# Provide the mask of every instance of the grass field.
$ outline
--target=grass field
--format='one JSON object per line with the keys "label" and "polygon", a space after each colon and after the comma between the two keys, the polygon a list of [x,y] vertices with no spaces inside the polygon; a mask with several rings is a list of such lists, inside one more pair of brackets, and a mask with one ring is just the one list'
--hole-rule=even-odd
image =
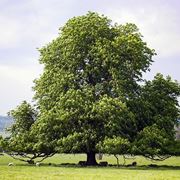
{"label": "grass field", "polygon": [[[152,162],[142,157],[138,157],[134,159],[127,160],[126,164],[132,163],[132,161],[136,161],[138,166],[136,167],[124,167],[122,166],[118,168],[116,167],[89,167],[67,166],[63,166],[59,164],[64,163],[76,163],[80,160],[85,160],[86,156],[82,154],[78,155],[65,155],[56,155],[44,161],[40,167],[36,167],[35,165],[28,165],[22,162],[14,160],[10,157],[6,156],[0,156],[0,180],[36,180],[36,179],[40,180],[44,180],[73,179],[77,180],[82,179],[89,180],[100,179],[114,179],[118,180],[118,179],[122,180],[127,179],[132,180],[130,179],[145,180],[168,180],[175,179],[180,180],[180,157],[172,157],[164,161],[160,162]],[[116,159],[112,156],[104,156],[102,161],[107,161],[112,164],[116,164]],[[158,167],[151,168],[146,165],[150,164],[154,164],[157,163]],[[15,166],[10,166],[6,165],[10,162],[14,162]],[[122,163],[124,159],[120,158],[120,162]],[[51,163],[51,165],[47,164]]]}

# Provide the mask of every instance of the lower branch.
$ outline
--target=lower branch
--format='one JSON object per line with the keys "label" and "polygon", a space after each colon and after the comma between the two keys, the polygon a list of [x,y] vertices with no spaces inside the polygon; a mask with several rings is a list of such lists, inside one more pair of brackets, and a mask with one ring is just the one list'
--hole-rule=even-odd
{"label": "lower branch", "polygon": [[42,158],[41,160],[35,162],[41,162],[46,159],[46,158],[51,157],[57,153],[53,153],[48,155],[47,155]]}
{"label": "lower branch", "polygon": [[154,155],[142,155],[145,157],[151,160],[159,161],[163,161],[171,157],[171,155],[163,155],[165,156],[158,155],[152,156]]}
{"label": "lower branch", "polygon": [[45,159],[49,157],[52,157],[55,153],[48,154],[42,153],[35,153],[31,155],[33,156],[28,155],[30,154],[22,153],[12,153],[4,152],[11,157],[16,160],[18,160],[29,163],[30,164],[34,164],[34,162],[35,164],[34,159],[39,158],[43,158],[37,161],[37,162],[41,162]]}

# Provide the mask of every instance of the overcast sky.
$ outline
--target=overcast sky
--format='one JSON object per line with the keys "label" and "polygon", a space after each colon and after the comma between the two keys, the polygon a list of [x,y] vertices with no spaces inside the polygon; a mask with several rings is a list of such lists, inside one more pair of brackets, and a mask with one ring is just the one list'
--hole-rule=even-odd
{"label": "overcast sky", "polygon": [[0,0],[0,115],[5,115],[10,110],[16,107],[21,101],[26,100],[31,102],[33,95],[32,87],[34,79],[39,77],[39,75],[42,71],[42,67],[38,62],[39,54],[37,49],[48,43],[57,36],[59,27],[63,26],[68,19],[77,16],[85,14],[89,11],[94,11],[107,16],[115,22],[119,23],[119,24],[128,22],[135,23],[139,28],[144,37],[144,39],[150,47],[155,49],[157,54],[151,67],[151,71],[144,76],[148,79],[152,79],[157,72],[160,72],[165,75],[171,75],[173,79],[180,81],[180,0]]}

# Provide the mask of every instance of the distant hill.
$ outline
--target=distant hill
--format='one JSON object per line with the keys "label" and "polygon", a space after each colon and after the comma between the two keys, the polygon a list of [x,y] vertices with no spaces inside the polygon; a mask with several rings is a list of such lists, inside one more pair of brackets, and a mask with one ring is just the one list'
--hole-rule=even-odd
{"label": "distant hill", "polygon": [[0,116],[0,134],[3,134],[4,136],[5,130],[6,128],[10,127],[13,122],[13,119],[11,117],[5,116]]}

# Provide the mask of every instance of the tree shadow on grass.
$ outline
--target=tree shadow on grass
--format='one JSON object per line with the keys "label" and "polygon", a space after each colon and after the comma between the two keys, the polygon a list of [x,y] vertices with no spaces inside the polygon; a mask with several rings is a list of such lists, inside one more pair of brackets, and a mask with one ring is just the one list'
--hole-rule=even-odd
{"label": "tree shadow on grass", "polygon": [[119,168],[131,170],[180,170],[180,166],[165,165],[158,165],[154,164],[150,164],[148,165],[134,166],[130,166],[126,165],[128,166],[123,166],[119,167]]}
{"label": "tree shadow on grass", "polygon": [[[105,166],[99,166],[101,165],[95,166],[82,166],[78,164],[72,163],[63,163],[59,164],[49,163],[42,163],[37,167],[55,167],[72,168],[95,168],[112,169],[119,169],[136,170],[180,170],[180,166],[164,165],[159,165],[153,164],[137,166],[121,165],[118,167],[117,165],[113,164],[108,164],[110,165],[103,167]],[[24,166],[28,167],[27,166],[31,167],[36,166],[36,164],[32,165],[28,164],[19,164],[16,166]]]}

